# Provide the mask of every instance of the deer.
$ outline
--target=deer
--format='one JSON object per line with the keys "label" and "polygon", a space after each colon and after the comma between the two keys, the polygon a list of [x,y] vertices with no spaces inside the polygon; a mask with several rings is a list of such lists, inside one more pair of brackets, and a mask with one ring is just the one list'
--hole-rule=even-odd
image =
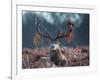
{"label": "deer", "polygon": [[[59,40],[64,38],[68,38],[66,39],[70,42],[72,40],[73,32],[73,26],[74,26],[72,22],[71,24],[70,20],[67,24],[68,28],[68,31],[66,32],[62,32],[60,31],[58,32],[56,37],[54,38],[52,38],[48,31],[44,33],[40,31],[39,25],[38,27],[37,25],[38,30],[33,38],[33,42],[35,45],[39,45],[39,44],[42,39],[43,38],[48,39],[48,41],[52,43],[50,47],[49,46],[50,50],[49,48],[50,52],[49,50],[50,53],[48,54],[49,60],[53,62],[55,65],[60,66],[67,66],[68,64],[68,60],[64,54],[62,52],[61,44]],[[54,42],[56,43],[53,43]]]}

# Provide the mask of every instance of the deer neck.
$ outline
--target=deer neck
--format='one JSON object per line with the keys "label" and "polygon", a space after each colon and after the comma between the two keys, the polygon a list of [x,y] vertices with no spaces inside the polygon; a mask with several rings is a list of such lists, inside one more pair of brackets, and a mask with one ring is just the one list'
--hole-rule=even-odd
{"label": "deer neck", "polygon": [[58,56],[59,56],[63,55],[61,53],[61,49],[58,49],[58,54],[57,52]]}

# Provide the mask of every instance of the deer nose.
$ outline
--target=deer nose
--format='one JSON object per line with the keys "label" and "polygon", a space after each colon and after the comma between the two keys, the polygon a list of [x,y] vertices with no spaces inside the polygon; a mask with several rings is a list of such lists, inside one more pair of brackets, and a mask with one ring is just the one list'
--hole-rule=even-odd
{"label": "deer nose", "polygon": [[54,45],[52,45],[51,48],[54,48]]}

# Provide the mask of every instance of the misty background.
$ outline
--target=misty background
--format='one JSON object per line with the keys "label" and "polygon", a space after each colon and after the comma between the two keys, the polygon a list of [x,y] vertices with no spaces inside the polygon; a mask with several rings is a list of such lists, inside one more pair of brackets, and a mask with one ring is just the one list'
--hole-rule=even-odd
{"label": "misty background", "polygon": [[[81,46],[85,45],[89,45],[89,14],[79,13],[69,13],[55,12],[51,12],[35,11],[27,11],[23,10],[22,13],[22,48],[34,48],[33,39],[33,37],[35,33],[37,30],[37,24],[39,24],[40,30],[43,32],[47,32],[45,31],[49,32],[49,33],[53,39],[54,38],[55,38],[57,34],[57,33],[59,30],[65,32],[63,31],[67,31],[67,23],[70,18],[74,23],[75,25],[75,35],[74,33],[75,37],[74,42],[73,42],[69,44],[68,43],[66,39],[62,39],[62,45],[67,46],[72,46],[77,45]],[[40,46],[43,47],[47,46],[46,45],[46,43],[44,39],[42,39]]]}

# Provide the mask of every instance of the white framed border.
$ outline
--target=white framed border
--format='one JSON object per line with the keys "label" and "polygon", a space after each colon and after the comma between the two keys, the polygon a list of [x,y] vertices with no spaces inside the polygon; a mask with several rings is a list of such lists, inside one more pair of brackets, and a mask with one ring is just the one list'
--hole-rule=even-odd
{"label": "white framed border", "polygon": [[[96,40],[96,27],[95,29],[96,25],[96,12],[95,8],[88,6],[90,7],[77,7],[71,6],[73,7],[69,6],[52,6],[30,5],[17,4],[17,5],[13,7],[12,12],[12,74],[11,72],[12,78],[14,80],[20,80],[21,78],[21,80],[25,79],[23,80],[32,79],[40,79],[46,77],[52,77],[63,76],[61,77],[67,76],[65,77],[70,76],[76,76],[74,75],[78,76],[83,75],[92,74],[96,73],[97,69],[96,64],[97,66],[97,54],[94,53],[98,53],[96,51],[96,44],[95,46]],[[81,66],[77,67],[73,67],[59,68],[40,69],[31,69],[23,70],[21,69],[22,67],[21,55],[22,53],[22,48],[21,46],[22,42],[21,37],[22,39],[22,10],[38,11],[42,11],[57,12],[64,12],[68,13],[66,12],[77,13],[86,13],[90,14],[90,27],[89,25],[90,29],[90,66],[80,67]]]}

